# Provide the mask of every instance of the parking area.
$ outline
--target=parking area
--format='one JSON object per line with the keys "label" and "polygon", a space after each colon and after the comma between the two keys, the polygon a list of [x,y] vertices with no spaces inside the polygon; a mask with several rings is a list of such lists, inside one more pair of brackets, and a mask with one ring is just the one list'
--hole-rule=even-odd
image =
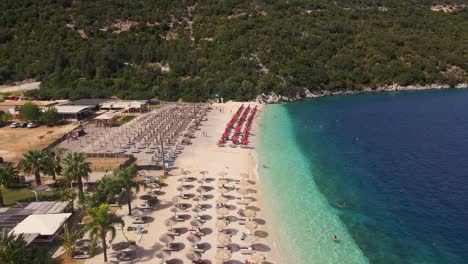
{"label": "parking area", "polygon": [[0,156],[4,158],[7,161],[17,163],[22,158],[22,154],[31,149],[41,149],[60,137],[74,129],[78,125],[74,123],[71,123],[66,125],[52,127],[42,126],[34,128],[11,128],[7,126],[0,128]]}

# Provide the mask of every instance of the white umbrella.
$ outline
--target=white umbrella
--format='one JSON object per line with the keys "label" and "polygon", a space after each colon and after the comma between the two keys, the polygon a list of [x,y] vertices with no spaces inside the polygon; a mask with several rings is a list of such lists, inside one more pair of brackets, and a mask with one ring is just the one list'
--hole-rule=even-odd
{"label": "white umbrella", "polygon": [[244,211],[244,215],[250,218],[252,218],[256,216],[256,212],[250,209],[248,209]]}
{"label": "white umbrella", "polygon": [[216,260],[221,261],[223,262],[228,260],[232,257],[232,253],[228,250],[221,250],[216,253],[215,258]]}
{"label": "white umbrella", "polygon": [[217,213],[220,215],[224,216],[229,214],[229,210],[227,208],[223,207],[218,209],[217,208]]}
{"label": "white umbrella", "polygon": [[225,229],[228,225],[229,224],[228,221],[227,221],[223,219],[219,220],[218,220],[216,224],[216,227],[219,229]]}
{"label": "white umbrella", "polygon": [[229,199],[223,196],[220,197],[219,196],[216,200],[216,204],[225,204],[228,200]]}
{"label": "white umbrella", "polygon": [[265,256],[257,252],[255,252],[251,255],[251,259],[256,263],[262,262],[265,261]]}
{"label": "white umbrella", "polygon": [[251,232],[258,227],[258,224],[256,222],[252,221],[247,221],[245,224],[246,228],[248,228]]}
{"label": "white umbrella", "polygon": [[231,237],[228,235],[221,233],[219,234],[218,235],[217,240],[219,243],[224,245],[230,243],[231,241]]}

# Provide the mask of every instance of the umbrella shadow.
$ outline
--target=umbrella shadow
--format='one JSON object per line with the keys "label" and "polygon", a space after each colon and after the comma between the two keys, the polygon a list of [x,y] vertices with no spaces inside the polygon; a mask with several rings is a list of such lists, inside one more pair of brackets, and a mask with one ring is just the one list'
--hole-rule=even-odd
{"label": "umbrella shadow", "polygon": [[234,236],[238,234],[238,230],[233,228],[228,228],[230,229],[224,229],[230,234],[232,235],[230,236]]}
{"label": "umbrella shadow", "polygon": [[232,243],[228,245],[229,250],[232,252],[239,252],[241,249],[239,245],[234,243]]}
{"label": "umbrella shadow", "polygon": [[265,238],[269,236],[268,232],[259,230],[258,230],[254,232],[255,236],[259,237],[260,238]]}
{"label": "umbrella shadow", "polygon": [[163,245],[158,242],[157,242],[151,246],[151,247],[147,249],[140,247],[137,248],[136,253],[137,251],[136,258],[134,259],[136,262],[147,261],[153,259],[155,254],[164,247],[163,246]]}
{"label": "umbrella shadow", "polygon": [[139,199],[144,200],[149,200],[153,197],[152,196],[148,194],[144,194],[144,195],[139,196]]}
{"label": "umbrella shadow", "polygon": [[271,251],[271,248],[268,246],[264,244],[258,243],[254,244],[253,245],[253,249],[257,251],[263,252],[267,252]]}
{"label": "umbrella shadow", "polygon": [[208,194],[209,195],[205,195],[203,196],[207,199],[213,199],[214,197],[214,195]]}
{"label": "umbrella shadow", "polygon": [[226,219],[230,222],[234,222],[238,221],[238,217],[230,215],[231,216],[227,216]]}
{"label": "umbrella shadow", "polygon": [[211,209],[213,206],[209,204],[201,204],[202,208],[206,210],[207,209]]}
{"label": "umbrella shadow", "polygon": [[253,221],[257,223],[259,225],[265,225],[266,223],[267,222],[263,219],[257,218],[256,217]]}
{"label": "umbrella shadow", "polygon": [[177,227],[179,228],[174,228],[174,230],[176,230],[179,234],[183,235],[181,234],[185,234],[187,233],[189,229],[186,227]]}
{"label": "umbrella shadow", "polygon": [[155,218],[151,216],[146,216],[145,219],[145,223],[151,223],[155,221]]}
{"label": "umbrella shadow", "polygon": [[249,209],[254,211],[259,212],[261,209],[255,206],[247,206],[246,209]]}
{"label": "umbrella shadow", "polygon": [[227,208],[230,210],[234,210],[238,208],[234,205],[226,205],[226,209]]}
{"label": "umbrella shadow", "polygon": [[185,249],[185,244],[183,243],[175,243],[171,244],[176,248],[177,251],[183,251],[181,250]]}
{"label": "umbrella shadow", "polygon": [[154,194],[159,196],[164,195],[167,193],[159,190],[155,190],[157,191],[153,191]]}
{"label": "umbrella shadow", "polygon": [[203,220],[207,221],[212,219],[213,217],[210,215],[202,215],[199,217]]}
{"label": "umbrella shadow", "polygon": [[166,261],[167,264],[182,264],[184,263],[183,260],[177,258],[173,258],[171,259]]}
{"label": "umbrella shadow", "polygon": [[203,233],[206,235],[209,235],[213,233],[213,230],[210,228],[202,228],[201,231]]}
{"label": "umbrella shadow", "polygon": [[157,203],[155,207],[152,208],[155,210],[163,210],[168,208],[172,206],[173,206],[174,203],[170,202],[164,203],[159,202],[161,203]]}
{"label": "umbrella shadow", "polygon": [[180,218],[184,219],[186,221],[192,218],[192,216],[188,214],[180,214]]}
{"label": "umbrella shadow", "polygon": [[200,248],[204,249],[206,251],[211,249],[212,248],[211,244],[210,244],[206,242],[199,244]]}

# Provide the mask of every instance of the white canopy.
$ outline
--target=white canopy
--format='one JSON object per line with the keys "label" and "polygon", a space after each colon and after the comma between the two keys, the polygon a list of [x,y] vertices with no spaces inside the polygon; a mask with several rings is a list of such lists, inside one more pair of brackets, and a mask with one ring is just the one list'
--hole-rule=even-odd
{"label": "white canopy", "polygon": [[44,214],[30,215],[21,222],[13,229],[9,232],[15,234],[38,234],[46,236],[54,235],[71,215],[71,213],[63,213],[59,214]]}

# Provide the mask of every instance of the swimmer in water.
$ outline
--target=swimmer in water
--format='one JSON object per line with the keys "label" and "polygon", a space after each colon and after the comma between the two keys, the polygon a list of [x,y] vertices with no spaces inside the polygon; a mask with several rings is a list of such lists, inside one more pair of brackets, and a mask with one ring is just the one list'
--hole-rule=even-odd
{"label": "swimmer in water", "polygon": [[332,239],[334,240],[332,241],[337,241],[338,239],[336,235],[334,235]]}

